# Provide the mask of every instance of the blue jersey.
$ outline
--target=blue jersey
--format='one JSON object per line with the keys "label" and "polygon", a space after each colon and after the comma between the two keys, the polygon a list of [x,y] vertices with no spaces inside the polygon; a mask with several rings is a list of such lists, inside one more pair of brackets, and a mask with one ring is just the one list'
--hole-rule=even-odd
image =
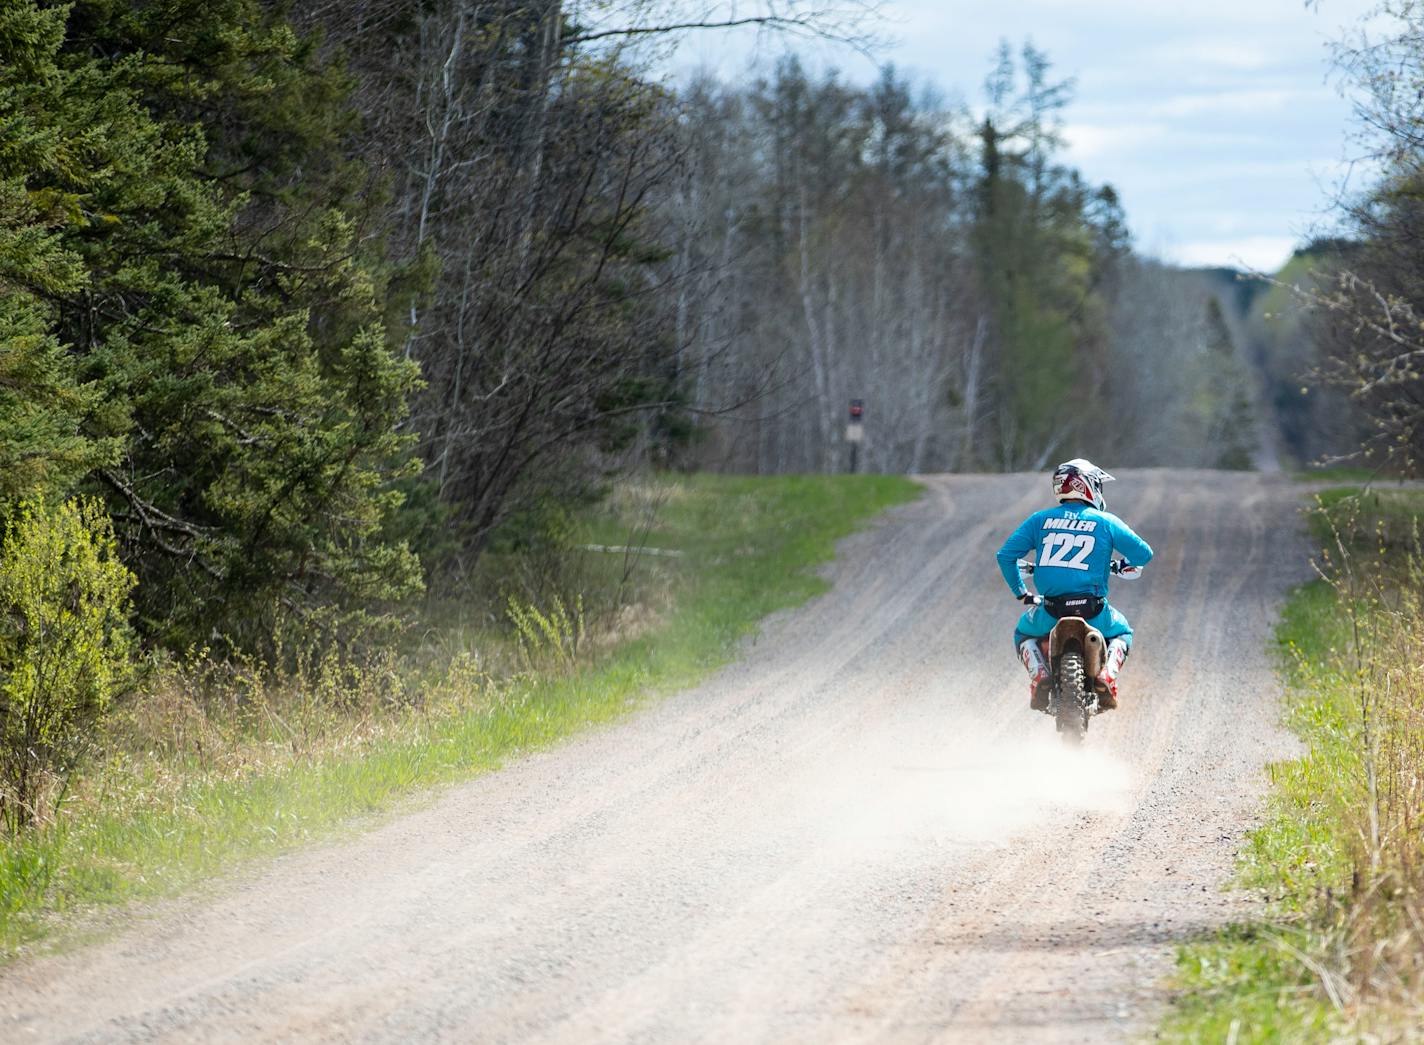
{"label": "blue jersey", "polygon": [[1125,558],[1129,564],[1141,567],[1149,562],[1153,554],[1151,547],[1118,517],[1085,504],[1072,502],[1040,511],[1026,519],[1008,539],[996,555],[1004,578],[1016,596],[1027,593],[1017,562],[1026,558],[1035,560],[1034,582],[1040,595],[1053,596],[1089,593],[1106,598],[1109,591],[1110,565],[1115,555]]}

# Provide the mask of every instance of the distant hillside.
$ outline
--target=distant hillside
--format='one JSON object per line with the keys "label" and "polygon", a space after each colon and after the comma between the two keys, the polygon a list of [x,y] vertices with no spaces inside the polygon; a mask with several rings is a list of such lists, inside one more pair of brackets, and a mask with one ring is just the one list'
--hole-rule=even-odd
{"label": "distant hillside", "polygon": [[1243,321],[1250,313],[1254,305],[1271,287],[1267,282],[1245,271],[1230,267],[1202,267],[1183,270],[1206,281],[1218,296],[1231,317]]}

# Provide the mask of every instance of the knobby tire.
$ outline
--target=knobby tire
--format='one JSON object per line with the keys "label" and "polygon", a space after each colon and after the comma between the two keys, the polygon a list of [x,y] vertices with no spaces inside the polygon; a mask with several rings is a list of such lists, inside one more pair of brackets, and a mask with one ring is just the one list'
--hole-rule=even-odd
{"label": "knobby tire", "polygon": [[1061,656],[1059,671],[1059,696],[1056,719],[1057,728],[1065,744],[1075,746],[1081,744],[1087,728],[1087,713],[1088,699],[1084,659],[1082,652],[1070,651]]}

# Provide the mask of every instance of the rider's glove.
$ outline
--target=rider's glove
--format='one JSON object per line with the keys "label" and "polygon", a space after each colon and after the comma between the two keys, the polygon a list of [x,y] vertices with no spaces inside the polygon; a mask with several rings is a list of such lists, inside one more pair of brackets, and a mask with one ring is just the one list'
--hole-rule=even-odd
{"label": "rider's glove", "polygon": [[1125,558],[1114,562],[1113,561],[1111,573],[1126,579],[1132,579],[1138,577],[1142,572],[1141,567],[1130,565]]}
{"label": "rider's glove", "polygon": [[1037,605],[1037,601],[1034,595],[1026,592],[1016,598],[1025,605],[1032,607]]}

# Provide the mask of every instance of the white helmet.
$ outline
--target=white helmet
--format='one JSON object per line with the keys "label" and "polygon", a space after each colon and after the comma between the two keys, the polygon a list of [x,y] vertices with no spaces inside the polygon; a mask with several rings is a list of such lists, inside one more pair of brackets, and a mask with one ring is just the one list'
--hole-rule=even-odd
{"label": "white helmet", "polygon": [[1114,477],[1081,457],[1059,465],[1052,476],[1053,491],[1060,503],[1071,500],[1082,500],[1090,502],[1099,510],[1106,510],[1106,502],[1103,493],[1103,483],[1114,481]]}

